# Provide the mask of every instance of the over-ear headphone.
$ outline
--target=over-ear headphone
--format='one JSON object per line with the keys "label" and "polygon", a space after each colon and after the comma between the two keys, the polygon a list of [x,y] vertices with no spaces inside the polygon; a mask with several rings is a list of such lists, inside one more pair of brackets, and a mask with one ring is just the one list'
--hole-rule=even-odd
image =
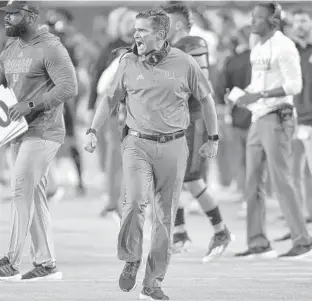
{"label": "over-ear headphone", "polygon": [[[164,45],[160,50],[156,50],[152,51],[146,55],[140,56],[140,60],[144,61],[153,66],[157,65],[161,60],[167,56],[171,48],[169,42],[165,41]],[[138,56],[138,52],[136,44],[134,43],[131,47],[125,48],[123,47],[112,50],[114,55],[119,49],[127,49],[127,51],[124,55],[127,53],[131,53],[131,52]]]}
{"label": "over-ear headphone", "polygon": [[276,22],[277,22],[281,21],[282,15],[282,8],[280,4],[276,2],[272,2],[268,4],[269,9],[271,9],[273,13],[269,18],[269,23],[272,27],[276,26]]}

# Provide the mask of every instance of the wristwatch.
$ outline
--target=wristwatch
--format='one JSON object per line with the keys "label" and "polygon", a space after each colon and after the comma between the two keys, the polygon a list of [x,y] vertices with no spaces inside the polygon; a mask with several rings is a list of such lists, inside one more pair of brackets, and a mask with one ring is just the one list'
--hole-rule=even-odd
{"label": "wristwatch", "polygon": [[35,102],[33,101],[29,101],[28,104],[28,108],[31,110],[35,108]]}
{"label": "wristwatch", "polygon": [[208,135],[208,140],[213,141],[219,141],[219,135]]}
{"label": "wristwatch", "polygon": [[92,128],[89,128],[86,133],[87,136],[88,134],[93,133],[96,137],[97,132],[98,131]]}
{"label": "wristwatch", "polygon": [[263,92],[260,93],[263,98],[268,98],[269,97],[268,92],[263,91]]}

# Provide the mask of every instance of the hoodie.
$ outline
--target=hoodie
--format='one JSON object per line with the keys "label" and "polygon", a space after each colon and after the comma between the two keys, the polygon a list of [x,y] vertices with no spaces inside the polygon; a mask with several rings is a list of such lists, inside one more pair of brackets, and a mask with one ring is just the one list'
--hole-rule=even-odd
{"label": "hoodie", "polygon": [[302,47],[298,42],[296,46],[299,52],[301,60],[301,64],[303,84],[303,88],[300,94],[294,96],[294,104],[296,108],[298,117],[298,123],[305,125],[312,126],[312,45],[307,43],[306,47]]}
{"label": "hoodie", "polygon": [[22,44],[19,38],[15,38],[11,39],[0,56],[0,61],[2,64],[5,76],[7,87],[13,89],[18,102],[24,102],[33,101],[41,105],[37,106],[25,117],[29,125],[28,131],[16,140],[34,137],[52,141],[63,144],[65,136],[65,126],[63,114],[64,101],[71,99],[77,95],[77,81],[74,67],[67,51],[58,38],[52,34],[48,32],[46,28],[42,28],[37,31],[37,35],[27,44]]}

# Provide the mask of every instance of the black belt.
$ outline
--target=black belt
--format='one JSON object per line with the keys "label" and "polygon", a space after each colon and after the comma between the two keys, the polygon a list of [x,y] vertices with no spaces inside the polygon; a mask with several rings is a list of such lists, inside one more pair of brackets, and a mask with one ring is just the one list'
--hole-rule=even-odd
{"label": "black belt", "polygon": [[130,135],[135,136],[140,138],[155,141],[161,143],[165,143],[182,137],[185,136],[185,132],[183,130],[173,133],[169,134],[153,135],[143,134],[134,130],[130,129],[129,128],[128,135]]}

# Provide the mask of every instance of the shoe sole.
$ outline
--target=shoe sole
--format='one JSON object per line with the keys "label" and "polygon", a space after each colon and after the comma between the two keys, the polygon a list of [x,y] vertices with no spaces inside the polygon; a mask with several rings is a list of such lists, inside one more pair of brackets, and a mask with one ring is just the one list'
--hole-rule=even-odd
{"label": "shoe sole", "polygon": [[152,297],[145,295],[141,293],[139,295],[139,300],[156,300],[158,299],[153,299]]}
{"label": "shoe sole", "polygon": [[[278,255],[276,251],[275,250],[271,250],[273,251],[269,251],[264,253],[256,254],[252,254],[247,256],[243,256],[240,258],[255,259],[273,259],[278,258]],[[237,258],[239,258],[238,256]]]}
{"label": "shoe sole", "polygon": [[62,280],[63,276],[62,272],[55,272],[55,273],[47,275],[48,276],[41,277],[37,277],[29,279],[22,279],[23,282],[27,281],[28,282],[45,281],[51,281]]}
{"label": "shoe sole", "polygon": [[279,259],[284,260],[297,260],[304,259],[304,258],[312,256],[312,250],[309,251],[303,254],[296,256],[280,257],[278,257]]}
{"label": "shoe sole", "polygon": [[206,256],[202,259],[202,263],[205,264],[218,259],[222,256],[228,247],[230,243],[235,241],[236,239],[235,234],[234,236],[231,232],[230,237],[230,239],[227,245],[225,246],[224,247],[222,251],[216,255],[210,254],[207,256]]}
{"label": "shoe sole", "polygon": [[0,277],[0,282],[9,282],[20,281],[22,277],[22,275],[20,274],[16,274],[18,275],[7,277]]}

